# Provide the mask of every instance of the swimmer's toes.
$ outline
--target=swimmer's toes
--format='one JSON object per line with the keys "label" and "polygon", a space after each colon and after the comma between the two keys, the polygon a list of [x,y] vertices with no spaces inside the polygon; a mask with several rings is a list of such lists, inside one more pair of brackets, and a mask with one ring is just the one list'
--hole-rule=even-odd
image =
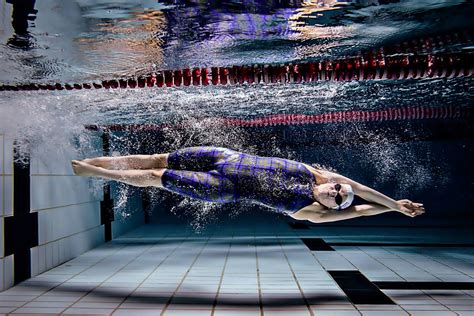
{"label": "swimmer's toes", "polygon": [[85,165],[79,161],[75,160],[72,160],[71,162],[73,171],[75,175],[80,175],[78,176],[86,175],[87,173],[87,169]]}
{"label": "swimmer's toes", "polygon": [[77,165],[78,167],[77,161],[73,160],[72,159],[71,163],[74,174],[78,175],[77,174]]}

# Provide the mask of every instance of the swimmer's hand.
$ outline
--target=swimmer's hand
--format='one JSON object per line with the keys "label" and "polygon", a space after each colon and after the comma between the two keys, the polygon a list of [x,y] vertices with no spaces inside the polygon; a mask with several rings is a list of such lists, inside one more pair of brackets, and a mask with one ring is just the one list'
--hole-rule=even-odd
{"label": "swimmer's hand", "polygon": [[424,213],[425,213],[425,208],[424,210],[423,204],[413,202],[407,199],[402,199],[404,200],[400,200],[396,201],[397,207],[396,211],[408,216],[413,217],[420,215]]}

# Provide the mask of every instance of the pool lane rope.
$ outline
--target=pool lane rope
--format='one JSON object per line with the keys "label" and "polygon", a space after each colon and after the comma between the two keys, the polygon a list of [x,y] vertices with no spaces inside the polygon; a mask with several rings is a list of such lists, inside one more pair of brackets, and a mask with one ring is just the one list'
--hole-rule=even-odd
{"label": "pool lane rope", "polygon": [[[343,123],[356,122],[374,122],[391,121],[414,120],[449,119],[471,119],[474,115],[474,111],[471,107],[453,106],[432,107],[422,106],[416,107],[404,107],[370,111],[339,111],[313,115],[305,114],[277,114],[248,119],[234,118],[210,118],[209,124],[216,126],[255,127],[290,125],[315,124]],[[194,125],[192,121],[186,122],[187,121],[174,124],[132,124],[86,125],[85,129],[93,131],[158,131],[170,128],[188,128]],[[207,127],[205,122],[202,127]]]}
{"label": "pool lane rope", "polygon": [[442,78],[468,77],[474,73],[474,52],[467,50],[462,52],[450,53],[422,54],[396,54],[389,56],[369,54],[330,61],[308,62],[274,65],[246,65],[223,67],[188,68],[175,70],[164,70],[137,77],[115,79],[86,83],[26,84],[0,85],[0,91],[63,90],[102,89],[112,89],[193,86],[259,84],[281,84],[326,81],[396,80],[405,79]]}

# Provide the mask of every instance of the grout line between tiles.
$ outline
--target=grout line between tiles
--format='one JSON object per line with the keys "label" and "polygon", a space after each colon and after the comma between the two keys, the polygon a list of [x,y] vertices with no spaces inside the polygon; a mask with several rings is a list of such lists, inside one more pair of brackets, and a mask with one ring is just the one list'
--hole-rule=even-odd
{"label": "grout line between tiles", "polygon": [[260,277],[260,273],[258,255],[258,248],[257,243],[255,235],[253,239],[254,241],[255,254],[256,262],[257,282],[258,287],[259,305],[260,315],[263,316],[263,307],[262,294]]}
{"label": "grout line between tiles", "polygon": [[294,279],[301,294],[305,304],[311,316],[314,316],[314,314],[309,304],[298,280],[292,266],[291,265],[289,261],[285,250],[279,238],[277,239],[280,246],[282,252],[286,260],[291,272]]}
{"label": "grout line between tiles", "polygon": [[429,296],[430,298],[434,300],[439,304],[447,308],[448,310],[453,312],[457,314],[458,316],[459,314],[451,309],[448,305],[449,304],[445,304],[441,302],[430,294],[431,293],[427,293],[423,291],[424,294]]}
{"label": "grout line between tiles", "polygon": [[[371,256],[371,254],[366,252],[358,247],[359,249],[375,260],[379,262],[386,267],[391,271],[403,279],[405,279],[399,275],[399,274],[391,269],[381,262],[375,257]],[[416,265],[408,261],[401,257],[397,254],[393,252],[389,249],[386,249],[386,247],[382,247],[384,250],[411,264],[421,269],[419,266]],[[437,300],[429,294],[424,292],[427,295],[434,300],[440,305],[444,306],[445,307],[449,310],[452,311],[448,306],[444,304]],[[399,304],[396,304],[406,312],[410,314],[404,307]],[[432,275],[432,274],[427,271],[423,269],[422,270],[424,271]],[[440,282],[443,282],[441,279]],[[431,256],[430,259],[432,260]]]}
{"label": "grout line between tiles", "polygon": [[[378,260],[358,247],[357,248],[364,253],[368,254],[367,255],[375,260],[391,271],[398,275],[398,274],[393,271],[388,267]],[[363,311],[359,310],[358,306],[352,302],[352,301],[346,294],[346,296],[352,305],[357,311],[360,315],[363,315]],[[344,258],[350,262],[350,264],[356,268],[358,272],[362,273],[358,267],[356,266],[348,259],[341,253],[340,253]],[[319,262],[319,261],[312,251],[311,253],[315,259]],[[339,288],[340,290],[344,292],[337,282],[335,282]],[[323,265],[321,265],[324,269],[327,273],[326,267],[325,269]],[[398,306],[404,310],[406,312],[401,306],[397,304],[397,306]],[[334,279],[330,274],[329,274],[332,279]],[[337,250],[334,251],[338,252]],[[388,297],[391,299],[389,296]]]}
{"label": "grout line between tiles", "polygon": [[[452,269],[461,273],[467,277],[471,277],[470,276],[461,271],[456,269],[456,268],[450,266],[436,260],[430,256],[426,254],[422,254],[423,257],[426,257],[435,262],[448,268]],[[392,252],[393,254],[402,259],[410,263],[419,268],[432,275],[429,271],[427,271],[420,266],[412,262],[405,259],[397,254]],[[443,282],[443,280],[439,280],[442,282]],[[436,276],[433,275],[435,278]]]}
{"label": "grout line between tiles", "polygon": [[[450,268],[464,275],[469,278],[471,278],[471,276],[462,271],[457,269],[457,268],[446,264],[437,260],[433,257],[432,257],[428,254],[424,254],[422,255],[429,257],[431,261],[432,260],[440,264]],[[473,264],[471,262],[463,260],[464,259],[456,258],[458,260],[462,261],[467,264],[469,265]]]}
{"label": "grout line between tiles", "polygon": [[[68,235],[67,236],[52,240],[45,243],[39,244],[36,246],[30,249],[43,246],[55,243],[59,241],[64,240],[73,236],[79,235],[83,233],[91,231],[99,228],[103,226],[103,224],[99,224],[99,225],[89,228],[85,229],[85,230]],[[65,262],[46,270],[40,273],[40,274],[48,271],[67,262],[66,260]],[[88,250],[88,251],[92,250],[100,246],[105,244],[106,243],[102,243]],[[69,259],[68,261],[76,258],[80,256],[81,255],[77,256],[77,257]]]}
{"label": "grout line between tiles", "polygon": [[217,302],[220,290],[223,280],[225,271],[227,264],[228,258],[231,250],[232,244],[232,240],[231,238],[229,245],[226,255],[223,268],[221,274],[217,290],[215,298],[213,304],[211,312],[211,316],[214,316],[216,305],[217,307]]}
{"label": "grout line between tiles", "polygon": [[[395,271],[391,269],[391,268],[387,266],[377,258],[373,256],[369,253],[365,251],[359,247],[357,247],[358,249],[367,255],[371,258],[385,267],[399,277],[404,280],[405,280],[404,278]],[[410,315],[411,315],[411,313],[407,311],[404,307],[399,304],[395,302],[402,310]],[[383,249],[387,251],[389,251],[384,248],[386,247],[380,247]],[[393,300],[389,295],[387,295],[389,298]]]}
{"label": "grout line between tiles", "polygon": [[34,213],[35,212],[39,214],[41,212],[46,210],[50,210],[55,209],[69,207],[78,205],[89,204],[98,202],[102,202],[102,200],[98,199],[100,200],[92,200],[78,203],[70,204],[63,205],[50,207],[46,208],[42,208],[36,209],[32,208],[30,209],[30,213]]}
{"label": "grout line between tiles", "polygon": [[[113,314],[116,310],[120,308],[120,307],[127,299],[129,297],[144,283],[148,280],[151,275],[153,275],[158,268],[181,246],[182,246],[186,239],[182,239],[180,244],[175,247],[148,275],[149,276],[145,277],[143,281],[139,283],[135,289],[130,293],[126,296],[124,298],[113,310],[111,314]],[[152,244],[149,248],[145,249],[148,250],[160,244],[156,243]],[[131,263],[129,261],[129,263],[127,265]]]}
{"label": "grout line between tiles", "polygon": [[[402,260],[411,265],[425,272],[439,280],[441,283],[442,281],[442,280],[438,278],[434,275],[428,271],[421,267],[407,260],[396,253],[391,249],[385,249],[388,247],[383,247],[383,249],[396,256],[401,260]],[[404,279],[406,278],[401,277]]]}
{"label": "grout line between tiles", "polygon": [[[81,273],[89,269],[93,266],[99,263],[104,260],[113,255],[122,249],[126,247],[127,246],[123,246],[113,253],[107,256],[106,256],[97,262],[93,265],[88,267],[88,268],[77,273],[72,276],[66,280],[53,287],[47,291],[36,296],[34,298],[20,306],[9,312],[11,313],[20,308],[31,302],[41,296],[47,293],[63,284],[69,280],[75,277]],[[68,308],[70,308],[68,307],[64,309],[63,310],[63,311]]]}
{"label": "grout line between tiles", "polygon": [[210,238],[208,238],[201,249],[199,253],[198,253],[193,261],[182,278],[180,282],[171,296],[166,303],[162,310],[160,314],[160,316],[163,316],[165,312],[169,306],[174,296],[177,292],[181,286],[187,276],[195,263],[198,259],[207,245],[209,241]]}
{"label": "grout line between tiles", "polygon": [[[83,298],[96,289],[102,284],[112,277],[120,271],[124,269],[127,265],[134,261],[142,254],[148,249],[152,247],[153,246],[151,246],[146,249],[144,249],[141,253],[131,260],[110,276],[103,281],[101,282],[92,289],[89,291],[72,303],[65,309],[60,313],[63,314],[65,310],[69,308],[73,305],[78,302]],[[99,261],[87,269],[81,272],[81,273],[86,271],[97,265],[100,261]],[[125,246],[122,248],[121,249],[125,248]]]}

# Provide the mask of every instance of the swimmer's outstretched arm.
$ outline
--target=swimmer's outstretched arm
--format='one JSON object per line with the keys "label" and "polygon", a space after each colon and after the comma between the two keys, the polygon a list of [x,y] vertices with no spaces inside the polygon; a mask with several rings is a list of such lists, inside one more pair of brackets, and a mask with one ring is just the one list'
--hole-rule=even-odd
{"label": "swimmer's outstretched arm", "polygon": [[359,196],[366,200],[366,201],[375,203],[386,207],[387,209],[394,210],[401,212],[409,216],[413,215],[416,216],[419,212],[424,213],[423,204],[419,203],[415,203],[411,201],[406,199],[397,201],[369,187],[359,183],[351,179],[336,173],[324,171],[324,175],[328,178],[329,181],[341,183],[346,183],[351,185],[353,189],[355,195]]}
{"label": "swimmer's outstretched arm", "polygon": [[[293,218],[299,220],[307,220],[316,223],[320,223],[331,222],[350,219],[365,216],[371,216],[393,211],[397,211],[398,210],[391,209],[379,204],[374,204],[354,205],[342,210],[338,210],[328,209],[316,202],[290,215]],[[403,214],[414,217],[423,213],[418,213],[414,215],[407,214],[402,212]]]}

